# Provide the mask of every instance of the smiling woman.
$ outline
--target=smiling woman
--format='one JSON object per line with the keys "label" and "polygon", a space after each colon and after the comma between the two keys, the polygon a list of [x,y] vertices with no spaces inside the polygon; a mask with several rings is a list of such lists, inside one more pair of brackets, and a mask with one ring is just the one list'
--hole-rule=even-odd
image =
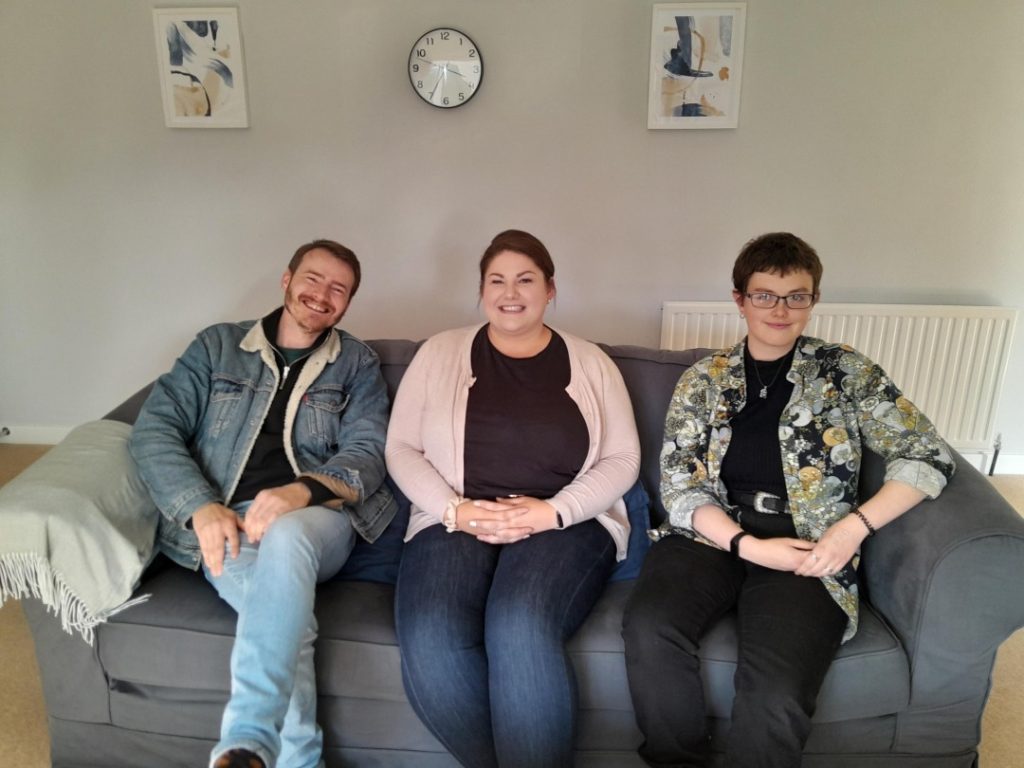
{"label": "smiling woman", "polygon": [[595,345],[544,325],[545,308],[555,295],[554,264],[544,244],[528,233],[510,229],[496,236],[480,260],[480,300],[487,324],[440,333],[423,344],[403,378],[392,409],[386,452],[390,474],[413,504],[396,591],[396,621],[408,698],[425,724],[462,765],[483,768],[507,765],[572,766],[577,703],[572,668],[564,647],[604,589],[616,560],[624,558],[629,529],[623,496],[637,480],[639,444],[629,396],[616,365]]}

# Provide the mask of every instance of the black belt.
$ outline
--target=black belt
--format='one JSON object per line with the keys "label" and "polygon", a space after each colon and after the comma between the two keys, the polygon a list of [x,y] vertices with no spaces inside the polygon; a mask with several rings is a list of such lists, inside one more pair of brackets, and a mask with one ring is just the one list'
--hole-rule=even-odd
{"label": "black belt", "polygon": [[776,495],[761,491],[752,493],[740,492],[729,492],[729,501],[733,504],[752,508],[758,512],[770,514],[778,514],[789,513],[788,501]]}

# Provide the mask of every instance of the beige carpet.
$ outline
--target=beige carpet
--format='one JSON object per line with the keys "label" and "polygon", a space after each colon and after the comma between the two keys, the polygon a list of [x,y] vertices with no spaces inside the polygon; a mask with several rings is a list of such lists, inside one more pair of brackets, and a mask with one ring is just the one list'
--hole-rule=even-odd
{"label": "beige carpet", "polygon": [[[0,610],[0,767],[49,768],[50,762],[46,717],[33,645],[20,605],[17,601],[9,601]],[[983,768],[1024,768],[1024,757],[1020,753],[1019,729],[1024,722],[1024,631],[1019,631],[1000,648],[996,663],[991,694],[983,721],[980,751]],[[46,450],[37,446],[0,445],[0,486]],[[1024,515],[1024,476],[997,476],[992,478],[994,486]]]}

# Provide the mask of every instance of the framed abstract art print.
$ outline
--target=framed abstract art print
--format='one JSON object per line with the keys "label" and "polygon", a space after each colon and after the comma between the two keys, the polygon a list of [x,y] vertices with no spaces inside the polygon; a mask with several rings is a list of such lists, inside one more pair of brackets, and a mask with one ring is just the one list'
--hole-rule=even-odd
{"label": "framed abstract art print", "polygon": [[737,128],[739,114],[746,3],[693,3],[655,4],[653,8],[649,86],[648,129]]}
{"label": "framed abstract art print", "polygon": [[152,10],[165,122],[168,127],[195,128],[231,128],[248,127],[248,119],[241,39],[237,8],[161,8]]}

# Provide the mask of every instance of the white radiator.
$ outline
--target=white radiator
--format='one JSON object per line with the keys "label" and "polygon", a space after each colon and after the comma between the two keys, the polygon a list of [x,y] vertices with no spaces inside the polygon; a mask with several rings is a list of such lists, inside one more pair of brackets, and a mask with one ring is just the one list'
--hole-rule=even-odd
{"label": "white radiator", "polygon": [[[996,410],[1009,355],[1017,313],[1014,309],[994,307],[907,305],[835,304],[821,303],[814,308],[805,334],[850,345],[877,362],[904,392],[930,418],[947,441],[960,452],[988,451],[992,445]],[[663,302],[661,348],[678,350],[699,347],[720,348],[730,346],[744,336],[746,327],[734,302]]]}

